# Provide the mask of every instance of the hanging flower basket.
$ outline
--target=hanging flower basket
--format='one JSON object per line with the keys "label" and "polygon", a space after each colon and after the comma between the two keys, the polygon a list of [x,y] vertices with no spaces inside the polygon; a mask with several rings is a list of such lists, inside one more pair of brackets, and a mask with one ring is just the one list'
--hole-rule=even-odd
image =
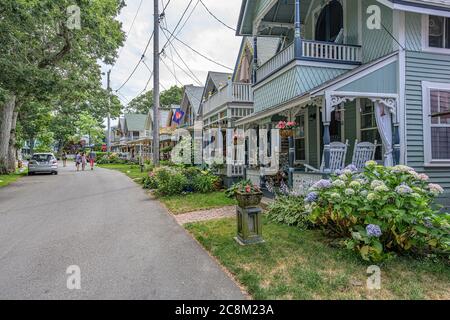
{"label": "hanging flower basket", "polygon": [[281,137],[286,138],[293,137],[294,133],[294,129],[297,127],[297,123],[292,121],[287,122],[285,121],[280,121],[277,126],[277,129],[280,129],[280,133]]}
{"label": "hanging flower basket", "polygon": [[280,130],[280,136],[284,138],[286,138],[293,137],[294,133],[295,132],[291,129],[282,129],[284,130]]}

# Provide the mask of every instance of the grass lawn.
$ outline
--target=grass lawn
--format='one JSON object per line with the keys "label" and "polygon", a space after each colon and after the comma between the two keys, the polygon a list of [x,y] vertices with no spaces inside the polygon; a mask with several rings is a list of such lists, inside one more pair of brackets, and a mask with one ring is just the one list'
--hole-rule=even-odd
{"label": "grass lawn", "polygon": [[145,169],[142,173],[139,165],[121,164],[106,164],[102,165],[98,165],[98,168],[99,167],[107,169],[119,171],[125,174],[136,182],[140,184],[143,177],[147,176],[148,173]]}
{"label": "grass lawn", "polygon": [[235,200],[226,197],[224,192],[213,192],[215,193],[203,194],[193,194],[174,196],[166,197],[162,197],[158,199],[174,214],[180,214],[194,211],[211,209],[234,205],[236,204]]}
{"label": "grass lawn", "polygon": [[185,226],[205,248],[209,251],[227,268],[255,299],[450,299],[450,267],[442,262],[421,261],[406,257],[397,258],[381,266],[381,290],[366,290],[368,264],[361,260],[354,254],[344,249],[331,247],[325,243],[325,239],[321,232],[315,230],[302,231],[294,227],[264,222],[263,233],[266,243],[245,247],[238,245],[233,238],[236,232],[235,219],[223,219],[189,224]]}
{"label": "grass lawn", "polygon": [[7,185],[16,181],[20,178],[26,175],[28,173],[25,171],[21,173],[17,172],[12,174],[6,175],[0,175],[0,187],[2,187],[7,186]]}

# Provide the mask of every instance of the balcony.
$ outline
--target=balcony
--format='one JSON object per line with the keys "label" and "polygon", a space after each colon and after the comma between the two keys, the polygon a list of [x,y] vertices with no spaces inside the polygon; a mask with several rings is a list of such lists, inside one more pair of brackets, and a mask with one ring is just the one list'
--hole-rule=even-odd
{"label": "balcony", "polygon": [[[360,46],[338,44],[329,42],[325,42],[306,40],[302,40],[302,55],[301,59],[310,61],[334,63],[347,64],[360,64],[362,60],[362,50]],[[292,44],[281,51],[257,69],[257,82],[260,82],[291,62],[295,59],[294,44]]]}
{"label": "balcony", "polygon": [[211,113],[215,110],[220,108],[230,103],[253,103],[253,94],[251,84],[243,83],[233,83],[229,82],[228,84],[221,88],[214,94],[207,99],[203,104],[203,116],[207,115]]}

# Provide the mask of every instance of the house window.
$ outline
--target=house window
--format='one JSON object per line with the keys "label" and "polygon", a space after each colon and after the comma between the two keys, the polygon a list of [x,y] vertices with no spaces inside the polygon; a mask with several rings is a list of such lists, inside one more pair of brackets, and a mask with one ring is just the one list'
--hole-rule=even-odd
{"label": "house window", "polygon": [[370,142],[372,143],[377,142],[377,146],[375,156],[375,160],[379,161],[383,161],[382,146],[382,141],[378,129],[375,116],[375,105],[371,100],[367,99],[361,99],[360,116],[360,138],[361,142]]}
{"label": "house window", "polygon": [[450,89],[446,90],[438,89],[429,89],[429,108],[430,112],[429,116],[431,144],[431,160],[439,160],[450,161]]}
{"label": "house window", "polygon": [[438,48],[445,48],[450,49],[450,18],[441,17],[437,16],[429,16],[428,37],[428,41],[429,47]]}
{"label": "house window", "polygon": [[336,0],[333,0],[328,3],[321,11],[319,15],[316,20],[315,29],[315,40],[320,41],[335,42],[340,35],[342,31],[343,25],[343,8],[340,2]]}
{"label": "house window", "polygon": [[294,133],[295,149],[295,161],[298,162],[305,162],[306,160],[306,136],[305,119],[305,115],[303,114],[296,118],[297,126],[298,126],[295,131]]}

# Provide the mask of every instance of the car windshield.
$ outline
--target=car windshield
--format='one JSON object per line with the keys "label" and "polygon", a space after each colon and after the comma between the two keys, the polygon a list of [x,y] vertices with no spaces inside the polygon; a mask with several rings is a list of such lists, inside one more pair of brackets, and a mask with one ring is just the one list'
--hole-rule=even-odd
{"label": "car windshield", "polygon": [[51,155],[43,154],[35,154],[34,156],[33,154],[32,160],[34,160],[38,162],[45,162],[43,161],[49,162],[52,158],[52,156]]}

